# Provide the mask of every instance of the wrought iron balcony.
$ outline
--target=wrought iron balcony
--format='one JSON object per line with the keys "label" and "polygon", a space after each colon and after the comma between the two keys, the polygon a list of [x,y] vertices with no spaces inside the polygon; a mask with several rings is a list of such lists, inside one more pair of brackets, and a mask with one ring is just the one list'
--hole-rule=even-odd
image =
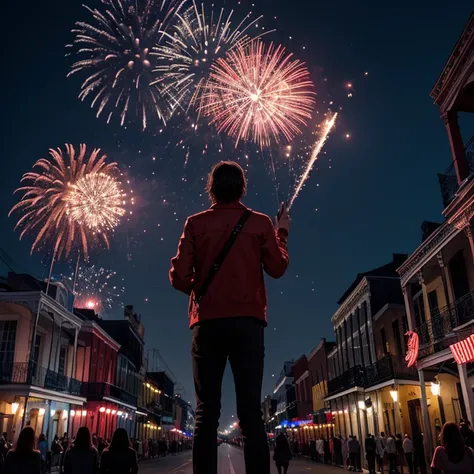
{"label": "wrought iron balcony", "polygon": [[[438,178],[440,186],[444,207],[447,207],[454,198],[459,188],[455,168],[453,162],[444,173],[438,174]],[[465,147],[465,152],[470,174],[474,173],[474,135]]]}
{"label": "wrought iron balcony", "polygon": [[57,391],[66,392],[76,395],[81,394],[81,382],[75,379],[58,373],[46,368],[39,366],[34,363],[15,363],[0,365],[0,385],[13,384],[21,384],[32,385]]}
{"label": "wrought iron balcony", "polygon": [[86,397],[91,400],[101,400],[105,397],[111,397],[124,402],[133,406],[137,406],[137,397],[123,389],[114,385],[110,384],[106,382],[86,382],[82,384],[82,395]]}
{"label": "wrought iron balcony", "polygon": [[470,322],[474,320],[474,291],[471,291],[449,305],[439,309],[431,315],[431,319],[425,322],[415,330],[419,334],[420,350],[420,358],[427,356],[447,348],[453,342],[447,336],[453,333],[455,328]]}
{"label": "wrought iron balcony", "polygon": [[366,374],[366,388],[381,383],[394,379],[413,380],[418,380],[418,374],[415,367],[407,368],[404,356],[387,355],[373,364],[365,368]]}
{"label": "wrought iron balcony", "polygon": [[365,377],[365,369],[361,366],[356,366],[347,370],[340,375],[331,380],[328,381],[328,395],[336,393],[342,391],[347,390],[356,386],[364,387],[366,378]]}
{"label": "wrought iron balcony", "polygon": [[418,374],[416,369],[406,367],[406,363],[403,356],[398,356],[388,355],[370,365],[365,367],[357,366],[346,371],[340,376],[328,381],[328,394],[334,394],[351,388],[357,386],[367,388],[393,379],[414,380],[418,380]]}

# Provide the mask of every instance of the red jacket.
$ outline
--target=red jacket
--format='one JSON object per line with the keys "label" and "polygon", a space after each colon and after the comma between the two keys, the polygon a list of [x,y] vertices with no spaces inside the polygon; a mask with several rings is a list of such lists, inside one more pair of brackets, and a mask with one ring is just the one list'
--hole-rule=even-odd
{"label": "red jacket", "polygon": [[172,259],[169,275],[172,286],[190,296],[189,309],[190,327],[203,320],[243,316],[254,317],[266,322],[266,313],[267,301],[263,274],[263,270],[272,277],[279,278],[286,272],[289,261],[283,230],[275,231],[271,220],[268,216],[256,212],[252,213],[198,306],[194,299],[193,290],[201,286],[215,260],[244,212],[247,208],[239,202],[226,204],[215,204],[208,210],[187,219],[179,244],[177,255]]}

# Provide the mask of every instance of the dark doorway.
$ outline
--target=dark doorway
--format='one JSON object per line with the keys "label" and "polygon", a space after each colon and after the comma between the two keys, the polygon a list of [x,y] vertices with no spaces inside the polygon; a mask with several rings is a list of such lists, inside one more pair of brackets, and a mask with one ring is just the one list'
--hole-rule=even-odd
{"label": "dark doorway", "polygon": [[449,267],[454,293],[455,300],[457,300],[463,296],[470,292],[469,282],[467,274],[465,259],[462,251],[458,251],[449,262]]}
{"label": "dark doorway", "polygon": [[416,439],[421,436],[422,431],[422,421],[421,406],[420,399],[416,399],[408,401],[408,406],[409,416],[412,432],[412,439]]}

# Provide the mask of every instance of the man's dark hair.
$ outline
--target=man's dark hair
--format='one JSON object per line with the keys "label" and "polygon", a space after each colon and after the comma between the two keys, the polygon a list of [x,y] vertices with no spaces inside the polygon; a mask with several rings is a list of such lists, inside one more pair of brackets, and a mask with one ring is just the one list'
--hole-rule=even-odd
{"label": "man's dark hair", "polygon": [[235,162],[231,161],[221,161],[215,165],[209,174],[207,183],[206,190],[212,202],[222,202],[226,203],[239,200],[246,194],[247,184],[244,172],[241,166]]}

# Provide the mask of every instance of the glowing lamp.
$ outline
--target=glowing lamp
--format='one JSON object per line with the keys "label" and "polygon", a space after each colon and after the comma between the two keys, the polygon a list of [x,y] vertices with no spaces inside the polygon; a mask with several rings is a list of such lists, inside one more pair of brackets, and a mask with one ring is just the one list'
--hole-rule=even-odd
{"label": "glowing lamp", "polygon": [[82,415],[83,417],[87,416],[87,411],[85,410],[82,411]]}
{"label": "glowing lamp", "polygon": [[75,414],[77,418],[78,415],[80,417],[82,412],[80,411],[82,410],[77,410]]}
{"label": "glowing lamp", "polygon": [[99,410],[100,413],[104,413],[106,410],[106,408],[105,407],[101,407]]}
{"label": "glowing lamp", "polygon": [[65,410],[63,412],[63,420],[66,420],[68,416],[68,412],[69,411]]}
{"label": "glowing lamp", "polygon": [[76,413],[75,410],[72,410],[70,411],[71,417],[74,417]]}
{"label": "glowing lamp", "polygon": [[431,391],[433,396],[440,396],[440,383],[434,382],[432,382],[431,387]]}
{"label": "glowing lamp", "polygon": [[123,412],[122,411],[118,411],[117,414],[117,416],[122,416],[123,414]]}
{"label": "glowing lamp", "polygon": [[44,416],[45,412],[45,409],[44,408],[40,408],[39,411],[39,416]]}
{"label": "glowing lamp", "polygon": [[392,398],[393,402],[397,402],[398,400],[398,391],[394,390],[392,390],[391,389],[390,394]]}
{"label": "glowing lamp", "polygon": [[149,388],[151,387],[149,383],[146,383],[146,387]]}
{"label": "glowing lamp", "polygon": [[366,409],[365,402],[360,400],[358,402],[358,407],[360,410],[364,410]]}
{"label": "glowing lamp", "polygon": [[111,413],[113,415],[115,415],[117,411],[116,410],[112,410]]}
{"label": "glowing lamp", "polygon": [[54,417],[56,413],[56,410],[52,409],[51,409],[50,413],[51,417]]}
{"label": "glowing lamp", "polygon": [[11,404],[11,411],[13,415],[15,415],[19,407],[19,403],[14,402],[14,403]]}
{"label": "glowing lamp", "polygon": [[109,408],[106,409],[106,414],[110,414],[111,413],[111,409]]}

